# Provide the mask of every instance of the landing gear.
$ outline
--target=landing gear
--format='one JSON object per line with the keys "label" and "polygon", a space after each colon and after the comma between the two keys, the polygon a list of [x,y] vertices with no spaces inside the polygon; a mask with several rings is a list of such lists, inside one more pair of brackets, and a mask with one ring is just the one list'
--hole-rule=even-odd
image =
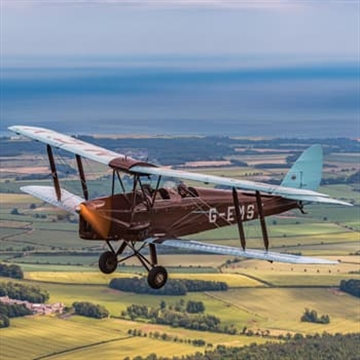
{"label": "landing gear", "polygon": [[99,261],[99,267],[101,271],[105,274],[110,274],[114,272],[116,270],[118,262],[117,261],[117,257],[115,253],[111,251],[106,251],[100,256]]}
{"label": "landing gear", "polygon": [[[144,242],[138,248],[135,241],[123,241],[118,250],[114,249],[109,241],[106,242],[110,249],[102,254],[99,259],[99,269],[105,274],[111,274],[116,270],[118,263],[122,262],[134,256],[138,258],[141,263],[148,272],[147,280],[150,287],[154,289],[159,289],[164,286],[167,281],[168,275],[166,270],[164,267],[157,265],[157,255],[155,245]],[[118,257],[122,254],[126,247],[130,248],[133,252],[133,253],[120,259]],[[145,257],[140,251],[148,245],[150,256],[150,260]]]}
{"label": "landing gear", "polygon": [[153,288],[154,289],[159,289],[164,286],[167,280],[168,275],[166,270],[164,267],[160,266],[153,266],[148,273],[148,278],[147,278],[149,286]]}

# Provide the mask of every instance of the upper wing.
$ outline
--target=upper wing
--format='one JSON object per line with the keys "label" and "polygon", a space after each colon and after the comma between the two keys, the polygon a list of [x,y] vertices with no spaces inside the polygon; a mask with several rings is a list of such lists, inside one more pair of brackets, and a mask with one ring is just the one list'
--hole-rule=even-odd
{"label": "upper wing", "polygon": [[12,126],[8,129],[16,133],[58,148],[62,149],[100,163],[107,165],[113,160],[121,157],[125,158],[125,155],[120,154],[85,142],[70,136],[59,133],[54,131],[39,127],[21,126]]}
{"label": "upper wing", "polygon": [[171,177],[189,180],[193,180],[201,182],[238,188],[244,190],[257,191],[280,196],[284,198],[298,201],[345,205],[352,206],[352,204],[332,198],[325,194],[310,190],[292,188],[281,186],[272,185],[264,183],[236,179],[196,173],[176,170],[158,167],[149,167],[141,165],[135,165],[129,169],[133,172],[150,175],[158,175]]}
{"label": "upper wing", "polygon": [[159,244],[171,247],[203,252],[226,255],[229,255],[254,259],[258,259],[263,260],[297,264],[336,264],[339,262],[324,259],[301,256],[260,250],[248,249],[244,250],[239,248],[221,245],[203,243],[197,241],[177,239],[155,239],[151,238],[146,240],[147,243],[155,244]]}
{"label": "upper wing", "polygon": [[26,126],[12,126],[8,128],[17,133],[47,144],[70,152],[100,163],[116,168],[138,174],[164,176],[187,180],[191,180],[218,185],[233,187],[243,190],[256,191],[280,196],[289,199],[299,201],[325,203],[327,204],[352,205],[346,202],[330,198],[328,195],[310,190],[293,188],[273,185],[263,183],[202,174],[157,167],[151,164],[140,162],[127,156],[100,147],[54,131],[43,128]]}

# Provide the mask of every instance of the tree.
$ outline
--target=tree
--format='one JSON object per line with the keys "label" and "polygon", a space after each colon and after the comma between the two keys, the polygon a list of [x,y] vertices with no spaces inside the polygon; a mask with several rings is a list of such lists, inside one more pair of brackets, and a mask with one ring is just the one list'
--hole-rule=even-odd
{"label": "tree", "polygon": [[17,279],[23,279],[23,272],[20,266],[13,264],[9,265],[2,263],[0,263],[0,276],[9,277]]}
{"label": "tree", "polygon": [[73,305],[76,314],[99,319],[108,317],[109,313],[105,307],[100,305],[95,305],[89,302],[74,302]]}
{"label": "tree", "polygon": [[191,300],[187,302],[186,312],[191,313],[202,313],[205,311],[205,307],[203,303],[204,302],[198,301],[191,301]]}
{"label": "tree", "polygon": [[166,303],[163,299],[160,303],[160,307],[162,310],[166,308]]}
{"label": "tree", "polygon": [[0,328],[5,328],[10,326],[10,321],[8,317],[4,314],[1,314],[0,312]]}
{"label": "tree", "polygon": [[360,297],[360,280],[358,279],[352,279],[348,280],[341,280],[340,285],[340,290],[357,297]]}
{"label": "tree", "polygon": [[302,322],[309,322],[322,324],[326,324],[330,323],[330,319],[329,315],[326,314],[319,317],[316,311],[314,310],[310,310],[306,308],[305,311],[302,316],[301,319]]}

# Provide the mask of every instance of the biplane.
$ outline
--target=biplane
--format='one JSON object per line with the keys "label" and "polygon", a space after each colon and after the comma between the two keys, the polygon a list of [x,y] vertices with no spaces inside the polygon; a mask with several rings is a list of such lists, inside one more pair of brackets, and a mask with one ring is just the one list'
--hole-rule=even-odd
{"label": "biplane", "polygon": [[[265,218],[294,209],[304,212],[304,206],[308,203],[352,205],[346,202],[331,198],[325,194],[317,192],[322,176],[322,148],[318,144],[307,149],[292,166],[280,185],[276,185],[170,169],[146,162],[87,143],[77,138],[43,128],[24,126],[10,126],[10,130],[18,134],[46,144],[53,186],[23,186],[21,190],[50,204],[79,216],[79,237],[86,240],[103,240],[109,249],[99,257],[99,269],[106,274],[114,273],[119,263],[136,256],[148,273],[148,283],[151,288],[158,289],[165,285],[168,277],[167,270],[158,263],[157,249],[162,246],[225,255],[291,263],[312,264],[327,264],[336,262],[328,260],[269,251],[269,238]],[[75,195],[61,187],[52,148],[58,148],[74,154],[82,189],[82,196]],[[83,163],[83,157],[108,166],[113,173],[108,196],[90,199]],[[183,238],[196,233],[229,225],[237,225],[239,234],[239,247],[235,247],[206,243]],[[247,248],[243,223],[257,219],[260,223],[264,250]],[[178,183],[174,186],[165,186],[163,180],[167,178],[177,179]],[[123,179],[125,173],[131,178],[131,189],[125,187]],[[187,186],[184,181],[198,182],[200,186]],[[205,186],[200,183],[217,185],[223,188]]]}

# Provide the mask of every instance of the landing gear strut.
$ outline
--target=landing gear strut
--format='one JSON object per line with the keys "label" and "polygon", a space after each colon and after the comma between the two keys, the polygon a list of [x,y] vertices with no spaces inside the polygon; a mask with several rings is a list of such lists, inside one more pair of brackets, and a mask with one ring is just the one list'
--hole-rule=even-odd
{"label": "landing gear strut", "polygon": [[[99,269],[105,274],[111,274],[116,270],[118,263],[122,262],[132,257],[136,256],[144,267],[148,272],[147,280],[150,287],[154,289],[159,289],[163,287],[166,283],[168,278],[168,274],[165,268],[157,264],[157,258],[156,249],[154,244],[149,244],[150,260],[149,260],[140,252],[147,244],[144,242],[138,250],[135,246],[135,242],[124,241],[116,252],[113,247],[109,241],[106,241],[111,251],[107,251],[102,254],[99,259]],[[126,247],[132,249],[133,253],[120,259],[117,257],[122,254]]]}

